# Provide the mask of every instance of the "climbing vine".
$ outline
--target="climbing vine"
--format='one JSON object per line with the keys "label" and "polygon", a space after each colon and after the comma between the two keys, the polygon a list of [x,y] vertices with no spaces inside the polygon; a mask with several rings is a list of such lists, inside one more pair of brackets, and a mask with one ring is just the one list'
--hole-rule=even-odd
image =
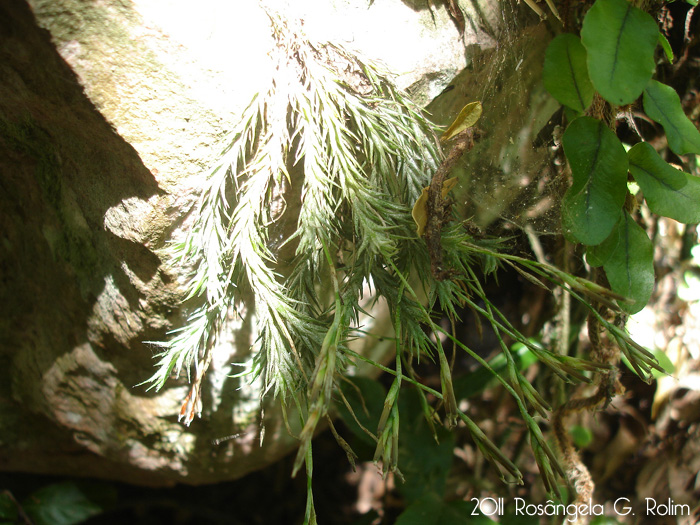
{"label": "climbing vine", "polygon": [[[604,270],[597,280],[624,298],[617,301],[620,311],[601,304],[588,319],[588,333],[592,347],[591,360],[616,366],[620,360],[620,350],[637,375],[651,382],[649,372],[632,360],[614,332],[601,335],[600,317],[614,318],[616,326],[623,327],[629,315],[641,311],[650,300],[654,286],[654,247],[639,214],[640,206],[647,206],[650,212],[688,224],[700,223],[700,179],[669,164],[636,128],[633,114],[640,100],[646,117],[662,126],[670,150],[679,157],[700,154],[700,132],[683,112],[678,94],[673,88],[654,79],[660,47],[666,60],[673,61],[671,47],[651,15],[626,0],[597,0],[584,15],[579,36],[566,32],[553,39],[546,52],[543,74],[544,85],[551,95],[564,106],[567,124],[561,143],[570,170],[572,183],[561,202],[562,230],[568,240],[585,246],[585,258],[590,267]],[[596,391],[591,395],[571,399],[558,408],[553,419],[554,432],[563,455],[568,480],[577,490],[576,504],[583,504],[593,496],[594,482],[578,455],[564,426],[565,417],[578,411],[595,409],[623,391],[615,372],[608,369],[600,374]],[[634,143],[623,143],[615,132],[620,119],[629,124],[636,133]]]}

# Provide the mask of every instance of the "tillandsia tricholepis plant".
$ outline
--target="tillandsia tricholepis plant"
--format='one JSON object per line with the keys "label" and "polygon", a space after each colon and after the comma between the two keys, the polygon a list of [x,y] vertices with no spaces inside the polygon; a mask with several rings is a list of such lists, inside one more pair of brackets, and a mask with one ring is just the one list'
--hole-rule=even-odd
{"label": "tillandsia tricholepis plant", "polygon": [[[631,341],[621,326],[599,314],[592,304],[604,304],[618,312],[614,299],[623,299],[600,286],[546,264],[501,251],[501,242],[473,235],[473,229],[453,213],[449,191],[457,181],[449,177],[452,167],[480,136],[475,127],[481,105],[468,105],[440,142],[428,117],[373,65],[335,44],[310,41],[300,26],[270,12],[275,68],[267,89],[254,97],[209,172],[193,213],[193,225],[184,242],[167,246],[167,254],[175,263],[191,268],[185,288],[187,304],[192,306],[186,322],[163,347],[150,385],[159,390],[170,376],[186,372],[192,383],[180,415],[187,425],[201,409],[200,387],[229,315],[244,309],[254,312],[256,338],[249,374],[263,383],[263,395],[297,407],[302,422],[294,473],[305,464],[309,478],[312,472],[311,438],[321,419],[327,417],[333,400],[345,401],[339,383],[357,363],[365,361],[394,376],[377,428],[364,430],[376,443],[375,461],[381,462],[384,473],[398,472],[399,398],[403,386],[416,388],[430,426],[440,419],[427,397],[436,398],[444,409],[446,427],[464,423],[486,458],[507,478],[522,483],[522,473],[457,405],[453,391],[451,369],[443,341],[472,357],[489,370],[489,363],[435,321],[432,313],[440,308],[454,323],[464,305],[484,318],[493,329],[506,360],[506,373],[494,376],[513,397],[524,420],[547,491],[557,492],[555,476],[564,474],[538,424],[537,417],[548,418],[552,410],[516,366],[509,340],[523,344],[565,382],[591,382],[591,374],[608,370],[611,365],[564,355],[530,341],[490,302],[480,282],[501,266],[513,267],[529,281],[544,288],[559,287],[584,304],[644,374],[656,365],[649,353]],[[361,319],[368,307],[362,301],[366,294],[386,302],[394,331],[395,365],[389,368],[350,349],[349,340],[365,336]],[[411,364],[426,357],[439,363],[441,391],[420,384]],[[282,270],[282,253],[291,254],[291,271]],[[296,223],[295,232],[286,235],[282,224]],[[313,500],[310,496],[306,520],[313,521]],[[243,291],[253,296],[253,304],[242,304]],[[334,431],[340,444],[352,458],[348,445]]]}

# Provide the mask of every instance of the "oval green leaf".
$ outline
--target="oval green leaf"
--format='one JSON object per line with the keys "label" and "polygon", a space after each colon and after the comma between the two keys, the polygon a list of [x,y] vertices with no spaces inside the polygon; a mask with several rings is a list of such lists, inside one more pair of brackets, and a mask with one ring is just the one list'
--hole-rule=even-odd
{"label": "oval green leaf", "polygon": [[601,251],[609,252],[603,265],[607,278],[613,291],[634,301],[633,303],[618,301],[619,307],[631,314],[636,313],[643,309],[651,296],[654,286],[653,245],[646,233],[633,219],[627,212],[623,212],[621,219],[600,248]]}
{"label": "oval green leaf", "polygon": [[109,484],[97,482],[75,482],[67,481],[46,486],[38,490],[28,497],[23,506],[26,513],[36,525],[72,525],[81,523],[91,517],[100,514],[107,508],[111,508],[116,501],[116,490]]}
{"label": "oval green leaf", "polygon": [[607,242],[603,242],[603,243],[593,246],[588,247],[585,254],[586,262],[592,267],[600,267],[607,261],[617,245]]}
{"label": "oval green leaf", "polygon": [[627,155],[622,145],[613,132],[601,121],[588,117],[580,117],[572,122],[564,134],[562,141],[565,153],[572,171],[573,183],[562,200],[562,225],[565,234],[577,241],[587,245],[595,245],[604,241],[609,235],[619,218],[621,208],[625,201],[628,164]]}
{"label": "oval green leaf", "polygon": [[584,448],[591,444],[593,440],[593,434],[590,429],[580,425],[575,425],[570,428],[569,432],[577,448]]}
{"label": "oval green leaf", "polygon": [[660,157],[653,147],[646,143],[639,143],[630,149],[628,153],[630,171],[644,193],[644,197],[652,212],[658,215],[669,217],[677,221],[688,224],[700,222],[700,178],[685,173],[672,167]]}
{"label": "oval green leaf", "polygon": [[402,472],[405,476],[405,482],[400,485],[398,489],[407,501],[415,501],[428,492],[443,493],[448,475],[452,464],[454,445],[454,434],[449,432],[443,427],[434,428],[438,436],[433,435],[433,430],[426,420],[422,408],[419,394],[413,389],[402,391],[399,401],[400,427],[401,442],[399,446],[399,462]]}
{"label": "oval green leaf", "polygon": [[674,89],[653,79],[644,90],[643,104],[644,110],[651,119],[662,125],[667,136],[669,147],[675,154],[682,155],[690,153],[700,154],[700,132],[684,113],[678,95]]}
{"label": "oval green leaf", "polygon": [[12,524],[19,523],[18,514],[18,506],[13,497],[9,491],[0,492],[0,523],[5,523]]}
{"label": "oval green leaf", "polygon": [[659,30],[656,23],[650,15],[635,7],[625,0],[597,0],[585,16],[581,33],[582,40],[588,54],[587,59],[589,75],[594,86],[605,99],[614,104],[620,105],[629,104],[638,98],[651,78],[655,68],[654,52],[658,41]]}
{"label": "oval green leaf", "polygon": [[652,353],[659,364],[664,370],[664,373],[656,369],[652,369],[651,372],[652,376],[656,379],[669,375],[672,375],[675,371],[676,367],[666,353],[662,350],[657,348],[658,349],[652,349]]}
{"label": "oval green leaf", "polygon": [[444,502],[440,496],[432,492],[426,494],[408,506],[396,521],[396,525],[488,525],[497,523],[477,511],[472,517],[472,505],[466,501]]}
{"label": "oval green leaf", "polygon": [[[650,373],[653,378],[658,380],[660,378],[665,376],[672,375],[675,371],[675,367],[667,355],[661,349],[652,349],[651,353],[656,360],[663,371],[659,370],[655,368],[651,368]],[[639,375],[638,370],[632,365],[627,357],[623,353],[621,356],[621,360],[629,370]],[[639,376],[643,379],[645,377]]]}
{"label": "oval green leaf", "polygon": [[561,104],[571,108],[580,113],[586,110],[592,101],[595,90],[589,78],[586,63],[586,51],[579,38],[572,34],[568,33],[557,36],[548,46],[545,57],[543,73],[543,80],[545,88]]}

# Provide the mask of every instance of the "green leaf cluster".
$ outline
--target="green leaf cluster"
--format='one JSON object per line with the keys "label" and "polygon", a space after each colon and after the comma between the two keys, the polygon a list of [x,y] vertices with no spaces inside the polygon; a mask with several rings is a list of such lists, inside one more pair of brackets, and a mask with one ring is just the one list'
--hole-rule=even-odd
{"label": "green leaf cluster", "polygon": [[488,517],[481,515],[472,516],[472,505],[466,501],[459,500],[445,503],[436,493],[427,493],[411,504],[399,517],[396,522],[397,525],[455,525],[459,524],[470,525],[486,525],[496,523]]}
{"label": "green leaf cluster", "polygon": [[631,300],[619,302],[621,308],[629,313],[636,313],[646,305],[654,288],[653,246],[646,233],[632,218],[634,210],[625,204],[629,201],[627,184],[629,175],[637,182],[651,211],[685,223],[696,223],[700,220],[699,179],[670,166],[648,143],[639,143],[627,151],[607,122],[589,115],[596,91],[613,108],[635,102],[641,95],[646,116],[662,126],[667,136],[669,148],[677,155],[700,154],[700,133],[683,112],[678,95],[671,87],[652,79],[655,69],[657,44],[661,43],[668,57],[668,44],[651,16],[625,0],[597,0],[584,17],[580,38],[573,34],[560,34],[551,43],[546,54],[543,77],[546,90],[576,116],[567,128],[561,142],[571,169],[573,183],[562,200],[562,228],[567,238],[588,246],[587,259],[591,265],[603,267],[613,291]]}
{"label": "green leaf cluster", "polygon": [[19,504],[7,490],[0,494],[0,522],[4,525],[18,525],[30,522],[38,525],[74,525],[85,522],[91,517],[101,514],[115,505],[117,497],[116,489],[112,485],[105,483],[64,481],[45,486],[32,493]]}

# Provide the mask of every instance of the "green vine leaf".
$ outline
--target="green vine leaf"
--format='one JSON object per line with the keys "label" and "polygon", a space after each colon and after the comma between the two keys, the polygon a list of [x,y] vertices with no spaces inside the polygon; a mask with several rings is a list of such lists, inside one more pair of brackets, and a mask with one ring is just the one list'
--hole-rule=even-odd
{"label": "green vine leaf", "polygon": [[104,483],[91,483],[66,481],[46,486],[31,494],[23,506],[25,511],[34,523],[38,525],[72,525],[84,522],[89,518],[100,514],[109,508],[113,507],[116,501],[116,491],[111,485]]}
{"label": "green vine leaf", "polygon": [[631,314],[637,313],[644,308],[650,298],[654,286],[653,245],[646,233],[627,212],[623,212],[620,220],[616,225],[609,237],[600,245],[589,248],[586,257],[590,265],[595,266],[602,262],[608,280],[613,291],[634,301],[633,303],[618,301],[621,308]]}
{"label": "green vine leaf", "polygon": [[630,166],[630,171],[642,190],[651,211],[658,215],[666,216],[683,223],[700,223],[700,179],[676,169],[671,166],[660,157],[653,147],[646,143],[639,143],[629,150],[628,155]]}
{"label": "green vine leaf", "polygon": [[658,41],[659,30],[656,23],[650,15],[635,7],[625,0],[597,0],[585,16],[581,33],[583,43],[588,53],[588,70],[593,84],[600,94],[611,103],[619,105],[629,104],[638,98],[651,78],[655,68],[654,52]]}
{"label": "green vine leaf", "polygon": [[602,267],[610,257],[617,245],[606,241],[595,246],[588,247],[585,254],[586,262],[592,267]]}
{"label": "green vine leaf", "polygon": [[564,150],[572,171],[573,183],[562,200],[562,223],[564,232],[575,240],[587,245],[595,245],[604,241],[609,235],[618,220],[620,211],[625,199],[628,164],[627,155],[622,145],[613,132],[601,121],[588,117],[580,117],[572,122],[565,133],[562,140]]}
{"label": "green vine leaf", "polygon": [[545,57],[543,73],[543,80],[545,88],[558,102],[575,110],[580,113],[586,110],[592,101],[595,89],[589,78],[586,63],[587,53],[579,38],[572,34],[568,33],[557,36],[548,46]]}
{"label": "green vine leaf", "polygon": [[454,434],[443,427],[436,427],[437,436],[433,434],[433,430],[423,414],[419,393],[414,389],[406,389],[399,397],[400,429],[402,439],[399,445],[399,465],[406,479],[398,488],[404,498],[408,501],[415,501],[430,492],[440,494],[444,493],[447,480],[452,464],[455,441]]}
{"label": "green vine leaf", "polygon": [[669,147],[675,154],[682,155],[690,153],[700,154],[700,132],[684,113],[680,103],[680,98],[673,88],[657,81],[652,80],[644,91],[643,104],[646,114],[653,120],[662,125],[667,136]]}
{"label": "green vine leaf", "polygon": [[[655,379],[671,375],[675,372],[675,366],[663,350],[655,348],[650,352],[659,364],[659,369],[653,368],[650,370],[651,376]],[[624,354],[621,357],[621,361],[633,372],[638,373],[634,366]]]}
{"label": "green vine leaf", "polygon": [[455,524],[476,525],[484,525],[496,523],[480,513],[472,517],[472,506],[466,501],[455,501],[447,503],[443,501],[441,497],[431,491],[413,503],[397,518],[396,525],[451,525]]}
{"label": "green vine leaf", "polygon": [[18,523],[19,519],[18,512],[18,505],[15,501],[14,496],[8,491],[0,492],[0,524],[13,524]]}

